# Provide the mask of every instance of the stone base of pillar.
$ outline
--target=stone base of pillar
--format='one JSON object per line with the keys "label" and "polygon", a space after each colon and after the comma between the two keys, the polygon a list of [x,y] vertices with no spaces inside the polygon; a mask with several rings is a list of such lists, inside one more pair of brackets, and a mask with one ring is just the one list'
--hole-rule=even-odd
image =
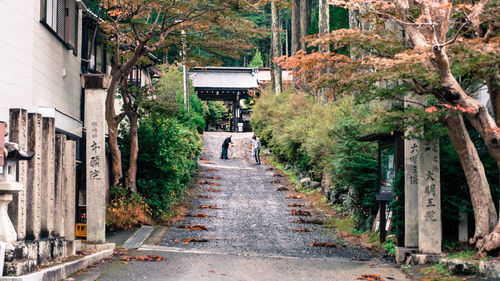
{"label": "stone base of pillar", "polygon": [[439,262],[440,259],[443,258],[443,255],[427,254],[412,254],[412,264],[415,265],[419,265],[430,264]]}
{"label": "stone base of pillar", "polygon": [[49,239],[44,239],[37,241],[22,241],[6,243],[5,252],[4,275],[14,275],[18,276],[24,274],[37,270],[37,267],[41,265],[47,265],[68,257],[75,255],[74,246],[73,241],[65,241],[64,238],[53,238]]}
{"label": "stone base of pillar", "polygon": [[395,254],[395,258],[397,263],[399,264],[406,263],[408,259],[409,258],[414,254],[418,253],[418,248],[400,247],[396,247]]}

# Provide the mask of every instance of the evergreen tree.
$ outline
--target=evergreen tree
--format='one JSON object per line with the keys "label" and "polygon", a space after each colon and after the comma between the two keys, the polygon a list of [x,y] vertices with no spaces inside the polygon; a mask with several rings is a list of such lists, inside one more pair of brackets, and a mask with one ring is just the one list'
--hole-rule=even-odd
{"label": "evergreen tree", "polygon": [[249,64],[249,67],[263,67],[263,62],[261,53],[259,49],[257,49],[255,54]]}

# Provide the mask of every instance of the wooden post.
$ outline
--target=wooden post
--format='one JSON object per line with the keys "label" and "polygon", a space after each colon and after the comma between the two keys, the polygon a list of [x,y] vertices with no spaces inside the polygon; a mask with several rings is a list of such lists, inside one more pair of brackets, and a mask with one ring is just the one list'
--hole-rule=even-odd
{"label": "wooden post", "polygon": [[379,211],[380,209],[379,218],[380,221],[379,228],[380,233],[379,231],[380,236],[379,239],[380,243],[384,243],[386,240],[386,201],[381,201],[383,200],[379,201]]}

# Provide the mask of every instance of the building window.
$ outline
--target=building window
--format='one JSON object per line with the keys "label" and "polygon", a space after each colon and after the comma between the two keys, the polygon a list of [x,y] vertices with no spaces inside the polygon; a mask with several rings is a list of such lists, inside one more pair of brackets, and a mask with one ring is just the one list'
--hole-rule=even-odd
{"label": "building window", "polygon": [[66,44],[68,48],[73,49],[76,56],[78,17],[78,9],[76,4],[76,0],[41,0],[41,22],[47,27],[62,41]]}

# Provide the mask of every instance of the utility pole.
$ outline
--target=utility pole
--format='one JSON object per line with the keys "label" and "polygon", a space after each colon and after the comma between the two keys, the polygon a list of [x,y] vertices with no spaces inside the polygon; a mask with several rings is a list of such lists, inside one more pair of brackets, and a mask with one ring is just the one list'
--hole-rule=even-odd
{"label": "utility pole", "polygon": [[190,115],[190,101],[189,86],[189,82],[186,63],[187,59],[186,42],[186,34],[185,30],[181,30],[182,38],[182,46],[183,66],[183,75],[184,95],[184,101],[185,107],[187,110],[188,115]]}

